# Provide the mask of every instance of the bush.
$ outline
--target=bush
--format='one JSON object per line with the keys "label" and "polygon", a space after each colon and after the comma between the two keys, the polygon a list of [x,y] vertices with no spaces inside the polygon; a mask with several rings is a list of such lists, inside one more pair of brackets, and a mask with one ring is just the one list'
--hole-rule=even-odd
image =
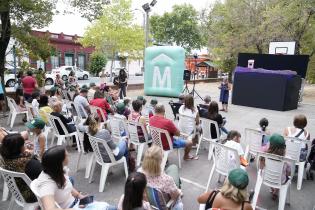
{"label": "bush", "polygon": [[97,75],[102,71],[103,67],[105,67],[107,62],[107,60],[106,56],[102,53],[98,52],[94,52],[91,56],[90,65],[89,64],[89,69],[91,73]]}

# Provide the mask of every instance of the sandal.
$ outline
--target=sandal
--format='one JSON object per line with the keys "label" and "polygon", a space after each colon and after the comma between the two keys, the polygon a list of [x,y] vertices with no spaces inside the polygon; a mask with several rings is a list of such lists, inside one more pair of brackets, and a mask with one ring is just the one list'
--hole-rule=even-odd
{"label": "sandal", "polygon": [[188,158],[184,158],[185,161],[192,160],[197,160],[200,158],[197,156],[189,156]]}

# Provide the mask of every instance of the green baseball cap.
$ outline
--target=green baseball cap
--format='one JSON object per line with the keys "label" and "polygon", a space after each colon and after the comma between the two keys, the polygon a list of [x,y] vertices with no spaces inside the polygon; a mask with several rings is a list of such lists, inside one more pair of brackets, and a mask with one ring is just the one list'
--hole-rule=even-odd
{"label": "green baseball cap", "polygon": [[37,128],[42,129],[45,127],[45,122],[40,118],[36,118],[31,121],[27,123],[26,124],[27,127],[31,129]]}
{"label": "green baseball cap", "polygon": [[50,88],[51,93],[52,92],[56,92],[57,90],[57,88],[53,86],[53,87]]}
{"label": "green baseball cap", "polygon": [[249,180],[247,172],[245,170],[238,168],[240,169],[235,169],[231,171],[230,172],[228,176],[228,181],[229,179],[230,184],[239,189],[245,189],[247,186],[249,182]]}
{"label": "green baseball cap", "polygon": [[118,112],[123,112],[125,109],[125,104],[122,102],[121,102],[117,104],[116,107]]}
{"label": "green baseball cap", "polygon": [[285,144],[285,140],[283,136],[279,134],[273,134],[269,139],[270,145],[272,145],[278,147],[283,147],[287,144]]}
{"label": "green baseball cap", "polygon": [[138,95],[137,100],[141,100],[141,101],[145,100],[143,96],[139,96]]}

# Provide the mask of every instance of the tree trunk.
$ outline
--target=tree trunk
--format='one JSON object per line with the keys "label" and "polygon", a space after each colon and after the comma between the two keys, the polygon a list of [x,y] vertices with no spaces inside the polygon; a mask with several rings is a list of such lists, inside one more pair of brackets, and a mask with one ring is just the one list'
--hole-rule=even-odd
{"label": "tree trunk", "polygon": [[[7,96],[6,95],[6,93],[4,79],[5,63],[6,51],[10,40],[11,34],[11,29],[10,16],[9,9],[5,10],[7,11],[2,11],[0,12],[1,24],[2,22],[1,27],[0,48],[0,70],[1,84],[3,84],[4,88],[4,96]],[[6,97],[5,97],[5,101],[6,101]],[[8,4],[7,7],[8,9]]]}

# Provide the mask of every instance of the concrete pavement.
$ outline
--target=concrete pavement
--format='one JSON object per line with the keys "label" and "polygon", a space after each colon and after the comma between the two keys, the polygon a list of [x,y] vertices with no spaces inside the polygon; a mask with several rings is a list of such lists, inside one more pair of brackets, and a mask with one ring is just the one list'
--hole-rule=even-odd
{"label": "concrete pavement", "polygon": [[[269,118],[269,127],[272,132],[282,133],[285,127],[292,125],[294,115],[299,114],[305,114],[308,118],[308,124],[307,129],[311,134],[312,139],[315,133],[315,98],[313,96],[315,92],[315,87],[309,87],[305,100],[308,103],[302,103],[297,110],[283,112],[246,107],[241,106],[229,105],[229,112],[221,114],[227,118],[226,128],[229,130],[233,129],[240,131],[243,137],[245,128],[257,128],[259,120],[263,117]],[[99,193],[98,190],[100,175],[100,168],[98,167],[94,174],[94,182],[89,185],[88,180],[84,179],[85,166],[85,162],[88,158],[88,155],[84,155],[79,171],[75,173],[74,169],[77,158],[76,151],[69,147],[69,151],[71,156],[70,163],[71,174],[75,180],[75,187],[82,191],[95,195],[97,200],[106,201],[112,204],[117,204],[120,197],[123,193],[125,180],[123,170],[120,166],[114,168],[107,179],[104,193]],[[198,205],[196,199],[198,195],[204,192],[204,186],[206,185],[209,173],[213,163],[207,160],[207,149],[200,150],[200,158],[196,161],[182,161],[182,167],[179,173],[183,179],[182,190],[184,194],[183,201],[185,210],[198,210]],[[301,192],[296,190],[296,179],[294,179],[291,188],[291,205],[284,208],[288,210],[312,210],[315,205],[314,195],[315,191],[315,181],[303,180],[303,184]],[[278,202],[271,199],[268,188],[263,186],[261,190],[257,205],[265,209],[276,210]],[[205,84],[196,84],[197,91],[203,96],[207,94],[217,101],[219,96],[218,84],[214,83],[209,83]],[[249,189],[253,189],[256,181],[256,164],[251,164],[247,169],[250,176],[250,182]],[[167,107],[167,118],[174,119],[168,104],[170,98],[162,97],[155,97]],[[143,90],[135,90],[127,93],[128,96],[134,98],[139,95],[143,95]],[[21,130],[25,128],[21,122],[21,118],[17,118],[14,130]],[[177,164],[177,153],[172,153],[169,157],[170,164]],[[217,177],[216,173],[211,184],[212,188],[221,186],[217,182]],[[6,209],[8,206],[8,202],[0,202],[0,209]],[[1,118],[0,121],[1,126],[5,126],[6,119]],[[201,102],[200,99],[195,98],[197,103]],[[152,97],[147,97],[148,104]],[[0,181],[0,189],[2,189],[2,181]],[[15,206],[14,209],[22,209]]]}

